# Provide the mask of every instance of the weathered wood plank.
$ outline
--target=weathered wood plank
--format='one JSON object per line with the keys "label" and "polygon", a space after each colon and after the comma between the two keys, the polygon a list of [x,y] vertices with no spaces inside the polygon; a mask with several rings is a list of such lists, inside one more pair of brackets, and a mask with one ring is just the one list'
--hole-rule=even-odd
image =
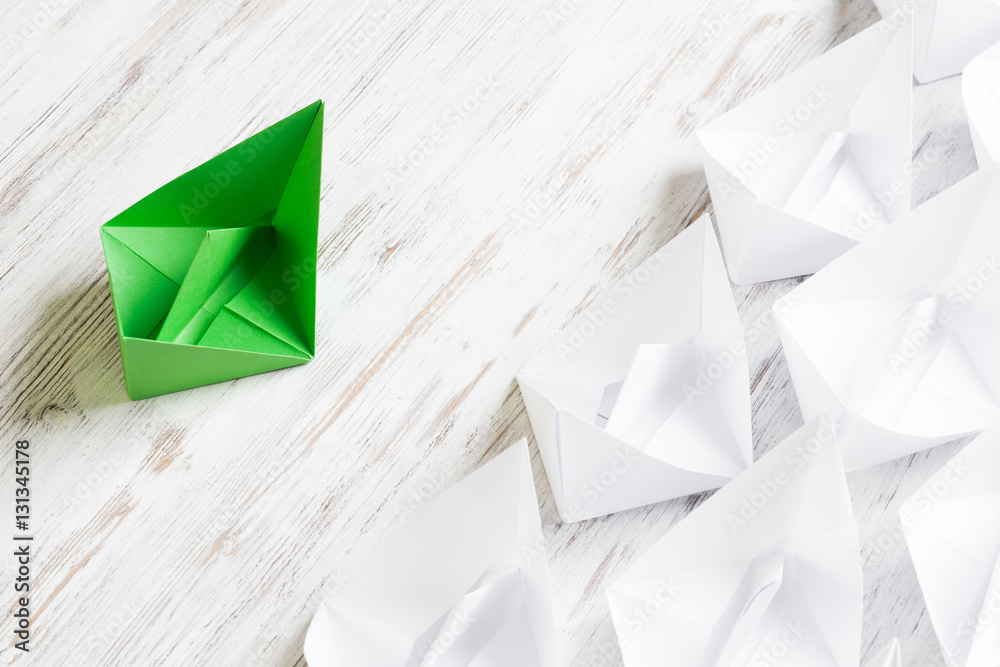
{"label": "weathered wood plank", "polygon": [[[711,206],[693,133],[701,124],[877,20],[869,1],[720,0],[680,3],[561,1],[494,2],[262,1],[16,0],[0,11],[0,161],[0,423],[4,461],[10,461],[15,436],[33,440],[37,548],[32,665],[304,664],[301,640],[315,604],[404,515],[531,431],[513,377],[518,368],[597,295]],[[98,225],[171,178],[320,96],[327,102],[320,240],[318,358],[307,366],[135,403],[125,397]],[[578,524],[560,525],[538,455],[533,451],[565,665],[621,664],[603,594],[604,586],[703,498],[683,499]],[[955,451],[951,445],[850,476],[865,547],[865,652],[900,634],[910,660],[941,661],[904,545],[895,530],[897,505]],[[796,280],[734,289],[748,337],[757,455],[799,426],[801,420],[769,308]],[[938,154],[914,180],[923,199],[971,172],[975,165],[955,78],[916,88],[915,153]],[[3,644],[2,658],[30,663]]]}

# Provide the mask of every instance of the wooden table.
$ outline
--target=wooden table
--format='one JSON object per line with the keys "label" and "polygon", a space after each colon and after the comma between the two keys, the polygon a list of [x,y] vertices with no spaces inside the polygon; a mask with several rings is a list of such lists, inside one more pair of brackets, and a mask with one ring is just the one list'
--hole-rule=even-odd
{"label": "wooden table", "polygon": [[[3,462],[0,497],[11,498],[15,439],[32,442],[34,562],[31,654],[10,648],[12,557],[4,558],[2,659],[21,665],[302,665],[303,635],[318,601],[404,516],[531,431],[514,373],[591,300],[711,206],[694,131],[707,120],[878,20],[870,0],[550,1],[173,0],[8,0],[0,12],[0,221],[0,378]],[[327,103],[320,243],[317,357],[306,366],[138,402],[126,398],[98,226],[163,183],[318,97]],[[546,538],[563,664],[584,667],[621,664],[603,590],[625,567],[705,497],[681,499],[581,523],[560,524],[533,439],[531,449]],[[943,665],[899,527],[897,506],[957,450],[952,444],[849,476],[864,546],[866,656],[900,635],[909,665]],[[769,308],[798,280],[733,288],[748,337],[757,456],[802,423]],[[914,177],[918,199],[926,199],[976,168],[957,77],[915,88],[915,158],[935,157]]]}

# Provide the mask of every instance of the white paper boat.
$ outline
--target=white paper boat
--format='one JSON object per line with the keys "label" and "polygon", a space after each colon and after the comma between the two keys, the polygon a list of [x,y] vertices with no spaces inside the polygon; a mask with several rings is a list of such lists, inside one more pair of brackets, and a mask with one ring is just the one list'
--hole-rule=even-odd
{"label": "white paper boat", "polygon": [[742,331],[710,219],[705,214],[614,287],[603,294],[519,372],[517,378],[562,520],[577,521],[720,487],[752,462],[749,378]]}

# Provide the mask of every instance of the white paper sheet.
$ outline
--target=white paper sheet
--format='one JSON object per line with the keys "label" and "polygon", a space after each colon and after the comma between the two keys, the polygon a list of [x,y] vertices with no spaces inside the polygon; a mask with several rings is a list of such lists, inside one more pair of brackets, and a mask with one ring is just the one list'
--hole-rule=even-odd
{"label": "white paper sheet", "polygon": [[912,38],[909,22],[900,29],[883,22],[847,40],[745,101],[699,130],[704,166],[731,279],[740,285],[810,274],[910,209],[911,116],[912,78],[910,74]]}
{"label": "white paper sheet", "polygon": [[368,554],[347,580],[321,603],[305,639],[305,656],[310,667],[402,667],[557,667],[555,633],[543,541],[527,444],[523,439],[446,492],[425,505]]}
{"label": "white paper sheet", "polygon": [[711,222],[705,214],[619,283],[599,297],[517,374],[517,378],[562,520],[577,521],[719,487],[746,468],[752,461],[749,378],[742,331]]}
{"label": "white paper sheet", "polygon": [[981,168],[994,163],[1000,158],[1000,42],[977,56],[964,68],[962,76],[962,92],[974,148],[978,164]]}
{"label": "white paper sheet", "polygon": [[817,418],[788,437],[677,524],[647,552],[636,559],[608,589],[608,600],[626,667],[654,667],[668,663],[696,667],[724,667],[780,663],[813,667],[855,667],[859,664],[862,602],[859,538],[832,422],[827,418]]}
{"label": "white paper sheet", "polygon": [[892,24],[898,24],[912,15],[914,24],[914,45],[913,74],[919,82],[925,83],[957,74],[979,53],[1000,39],[1000,3],[996,0],[873,0],[884,20]]}
{"label": "white paper sheet", "polygon": [[898,639],[894,639],[874,657],[866,663],[865,667],[903,667],[901,647]]}
{"label": "white paper sheet", "polygon": [[834,414],[841,429],[839,436],[847,470],[855,470],[910,454],[986,428],[1000,419],[1000,352],[1000,224],[1000,166],[978,171],[924,204],[811,277],[775,304],[774,310],[786,358],[804,419],[826,412]]}
{"label": "white paper sheet", "polygon": [[906,541],[932,622],[946,660],[948,667],[996,667],[1000,662],[1000,511],[1000,427],[995,427],[980,435],[928,481],[900,507],[900,516]]}

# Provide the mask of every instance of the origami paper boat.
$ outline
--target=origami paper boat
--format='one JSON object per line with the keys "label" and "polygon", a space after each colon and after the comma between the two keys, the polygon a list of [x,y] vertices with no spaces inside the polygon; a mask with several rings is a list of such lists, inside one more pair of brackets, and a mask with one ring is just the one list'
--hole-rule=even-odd
{"label": "origami paper boat", "polygon": [[874,0],[875,5],[888,25],[898,25],[912,15],[914,26],[914,44],[913,75],[921,84],[957,74],[969,63],[972,58],[1000,39],[1000,3],[995,0]]}
{"label": "origami paper boat", "polygon": [[930,479],[900,507],[900,515],[904,534],[930,616],[948,667],[994,667],[1000,663],[1000,429],[992,428],[979,436]]}
{"label": "origami paper boat", "polygon": [[911,115],[911,32],[909,24],[898,30],[882,22],[840,44],[700,129],[697,134],[703,149],[703,162],[730,276],[739,285],[810,274],[910,209]]}
{"label": "origami paper boat", "polygon": [[1000,261],[1000,171],[997,166],[978,171],[922,205],[814,275],[775,304],[775,316],[800,408],[806,420],[826,411],[836,416],[841,430],[838,434],[847,470],[855,470],[919,451],[981,430],[1000,420],[1000,357],[995,348],[1000,335]]}
{"label": "origami paper boat", "polygon": [[557,667],[554,623],[542,534],[526,440],[522,440],[419,510],[409,520],[375,548],[345,582],[324,600],[311,623],[305,639],[305,656],[310,667]]}
{"label": "origami paper boat", "polygon": [[709,216],[705,214],[592,304],[519,372],[517,378],[561,517],[566,521],[576,521],[716,488],[744,470],[752,461],[749,378],[742,331]]}
{"label": "origami paper boat", "polygon": [[305,363],[314,356],[317,245],[323,114],[323,102],[316,102],[172,181],[112,219],[101,228],[128,396],[139,399]]}
{"label": "origami paper boat", "polygon": [[1000,42],[973,59],[964,69],[962,77],[962,92],[977,162],[981,168],[994,163],[1000,156]]}
{"label": "origami paper boat", "polygon": [[607,594],[626,667],[647,667],[668,664],[708,667],[780,664],[815,667],[855,667],[859,664],[862,609],[862,582],[859,538],[832,422],[827,417],[813,420],[761,457],[752,467],[710,497],[639,558],[608,589]]}

